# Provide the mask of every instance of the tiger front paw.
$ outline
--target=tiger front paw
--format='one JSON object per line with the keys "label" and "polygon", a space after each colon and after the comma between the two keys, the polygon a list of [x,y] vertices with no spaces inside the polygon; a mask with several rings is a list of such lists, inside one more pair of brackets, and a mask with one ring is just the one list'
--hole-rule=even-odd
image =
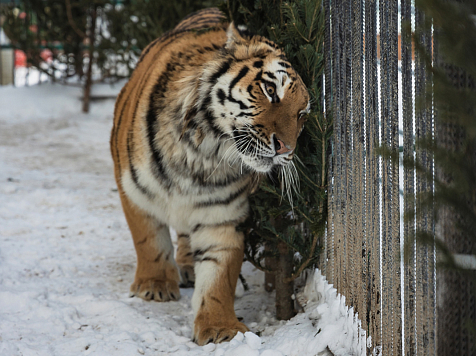
{"label": "tiger front paw", "polygon": [[177,301],[180,297],[180,292],[178,283],[175,281],[166,281],[155,279],[136,279],[130,288],[130,297],[138,297],[148,301],[152,300],[160,302],[173,301]]}
{"label": "tiger front paw", "polygon": [[209,343],[220,343],[226,341],[231,341],[238,332],[246,333],[245,332],[249,331],[246,325],[236,320],[236,321],[223,324],[210,322],[199,322],[195,321],[194,333],[194,337],[193,341],[201,346],[205,345]]}

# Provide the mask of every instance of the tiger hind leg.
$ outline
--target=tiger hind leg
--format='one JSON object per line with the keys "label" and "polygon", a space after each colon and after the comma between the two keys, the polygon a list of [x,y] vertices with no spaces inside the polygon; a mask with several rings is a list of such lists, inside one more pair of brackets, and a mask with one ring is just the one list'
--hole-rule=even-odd
{"label": "tiger hind leg", "polygon": [[192,299],[192,307],[195,313],[194,330],[194,339],[197,344],[202,345],[212,342],[217,343],[233,339],[237,332],[245,332],[249,330],[244,324],[238,321],[234,309],[234,302],[235,290],[244,255],[244,241],[242,233],[236,231],[235,226],[230,226],[203,227],[191,236],[191,243],[195,258],[195,270],[196,274],[195,289]]}
{"label": "tiger hind leg", "polygon": [[181,281],[180,288],[189,288],[194,287],[195,278],[194,267],[194,262],[193,255],[190,244],[190,238],[188,234],[178,233],[177,236],[177,249],[176,262],[178,266],[180,273],[181,277]]}
{"label": "tiger hind leg", "polygon": [[127,222],[131,231],[137,256],[137,267],[134,281],[130,288],[130,297],[136,296],[146,300],[164,301],[174,300],[178,300],[180,296],[179,283],[180,279],[174,257],[174,252],[171,240],[168,226],[159,222],[155,219],[138,208],[123,194],[121,194],[121,199]]}

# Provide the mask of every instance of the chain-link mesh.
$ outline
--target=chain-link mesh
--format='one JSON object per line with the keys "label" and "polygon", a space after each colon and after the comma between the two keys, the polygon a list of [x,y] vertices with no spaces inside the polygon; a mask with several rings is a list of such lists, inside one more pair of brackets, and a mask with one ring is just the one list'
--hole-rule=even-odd
{"label": "chain-link mesh", "polygon": [[[476,278],[476,270],[458,271],[442,270],[438,272],[437,285],[438,300],[437,309],[438,318],[437,341],[437,355],[476,355],[475,323],[476,319],[476,286],[474,282]],[[438,211],[438,223],[436,227],[436,236],[444,242],[451,252],[458,255],[474,255],[476,251],[476,246],[473,240],[464,235],[457,227],[464,222],[462,217],[449,208],[443,208]],[[461,151],[465,136],[465,132],[457,126],[443,122],[437,122],[435,135],[440,146],[449,152]],[[469,77],[462,69],[449,65],[443,65],[448,79],[457,89],[475,89],[475,84],[473,78]],[[436,174],[439,180],[448,183],[452,180],[437,169]],[[476,207],[475,197],[468,197],[470,206]],[[476,151],[476,147],[471,147],[473,157],[472,161],[474,166]],[[469,168],[471,163],[467,162]]]}
{"label": "chain-link mesh", "polygon": [[[425,74],[422,59],[415,55],[408,32],[398,30],[410,24],[414,11],[411,0],[389,1],[367,0],[325,0],[323,5],[326,13],[326,36],[325,99],[326,115],[332,115],[334,126],[333,148],[329,173],[329,221],[322,267],[329,279],[359,315],[363,327],[372,338],[369,353],[378,350],[383,355],[434,355],[436,345],[435,247],[424,247],[414,243],[410,249],[409,263],[404,265],[402,260],[403,236],[414,242],[416,227],[433,233],[434,224],[429,213],[421,219],[402,222],[401,209],[420,209],[417,197],[420,192],[433,191],[432,182],[428,182],[411,167],[402,169],[403,157],[416,158],[415,138],[434,134],[433,114],[430,103],[426,110],[416,113],[416,100],[432,79]],[[427,169],[432,169],[432,157],[423,151],[417,153]],[[422,34],[422,43],[432,53],[432,37],[429,31]],[[380,145],[394,153],[384,159],[375,152]]]}

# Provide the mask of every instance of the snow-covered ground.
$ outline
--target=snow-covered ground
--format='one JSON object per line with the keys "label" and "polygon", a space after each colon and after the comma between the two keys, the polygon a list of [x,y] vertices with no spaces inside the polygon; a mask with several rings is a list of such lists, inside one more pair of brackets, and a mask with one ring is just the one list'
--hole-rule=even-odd
{"label": "snow-covered ground", "polygon": [[[264,291],[262,274],[246,262],[242,272],[250,287],[249,291],[239,291],[235,306],[237,313],[250,328],[253,333],[239,334],[230,342],[200,347],[190,341],[193,319],[190,301],[193,289],[181,289],[182,297],[178,302],[156,303],[128,297],[128,290],[134,274],[135,253],[116,190],[109,151],[109,134],[112,122],[114,100],[93,102],[90,114],[81,114],[80,89],[46,83],[37,86],[16,88],[0,86],[0,356],[39,355],[51,356],[86,355],[234,355],[238,356],[323,355],[365,355],[366,339],[353,312],[345,307],[344,301],[316,270],[298,299],[308,302],[304,312],[287,322],[274,319],[273,296]],[[117,87],[105,91],[119,92]]]}

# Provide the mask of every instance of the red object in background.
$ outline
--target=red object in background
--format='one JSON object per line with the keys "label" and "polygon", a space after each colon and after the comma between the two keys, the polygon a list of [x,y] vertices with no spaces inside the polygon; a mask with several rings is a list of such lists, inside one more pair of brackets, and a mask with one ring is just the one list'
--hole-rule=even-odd
{"label": "red object in background", "polygon": [[27,59],[26,55],[23,51],[16,49],[15,52],[15,67],[26,67],[27,63]]}
{"label": "red object in background", "polygon": [[45,49],[41,51],[40,56],[44,62],[50,63],[52,60],[52,53],[49,49]]}
{"label": "red object in background", "polygon": [[[26,67],[27,65],[27,58],[26,53],[22,51],[17,49],[15,51],[15,67]],[[41,51],[40,56],[42,60],[48,63],[52,61],[52,53],[49,49],[45,49]]]}

